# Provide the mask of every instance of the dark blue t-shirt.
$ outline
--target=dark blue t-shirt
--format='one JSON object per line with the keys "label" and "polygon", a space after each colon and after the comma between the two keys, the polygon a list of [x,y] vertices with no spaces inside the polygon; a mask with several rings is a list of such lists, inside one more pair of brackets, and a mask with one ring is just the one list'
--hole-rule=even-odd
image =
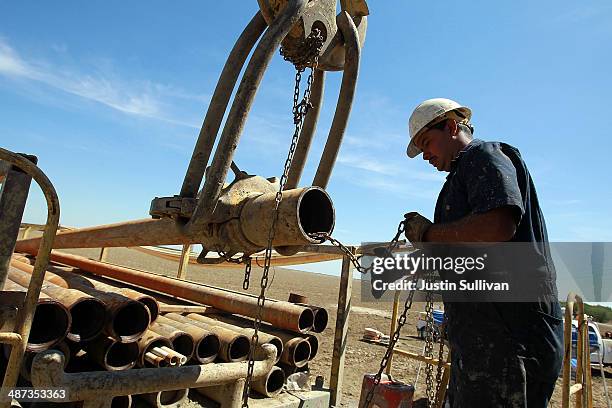
{"label": "dark blue t-shirt", "polygon": [[556,298],[555,271],[549,249],[545,223],[532,178],[518,150],[508,144],[475,139],[463,149],[451,164],[451,169],[437,200],[434,218],[434,223],[451,223],[469,215],[483,213],[501,207],[508,207],[513,210],[517,224],[516,233],[509,242],[516,242],[520,256],[509,256],[503,261],[513,274],[519,274],[541,285],[543,294],[542,301],[514,303],[445,303],[451,344],[455,332],[456,347],[469,344],[468,336],[473,336],[474,330],[486,330],[492,336],[512,336],[518,354],[525,360],[527,370],[541,377],[554,377],[560,368],[559,354],[562,345],[560,333],[560,309]]}

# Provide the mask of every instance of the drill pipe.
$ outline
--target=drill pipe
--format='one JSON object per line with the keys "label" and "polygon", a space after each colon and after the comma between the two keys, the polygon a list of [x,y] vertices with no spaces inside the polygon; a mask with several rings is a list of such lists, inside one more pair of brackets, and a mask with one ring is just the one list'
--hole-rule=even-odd
{"label": "drill pipe", "polygon": [[[227,312],[255,318],[257,313],[257,297],[234,292],[227,291],[217,288],[152,274],[136,271],[132,269],[102,263],[79,256],[53,251],[51,256],[54,261],[73,266],[94,274],[120,280],[198,303],[209,305]],[[298,332],[305,332],[311,329],[314,321],[314,316],[311,309],[286,302],[267,299],[262,311],[262,320],[277,327]]]}
{"label": "drill pipe", "polygon": [[155,408],[163,408],[178,407],[181,403],[187,399],[189,389],[178,389],[180,390],[175,390],[158,392],[145,394],[140,395],[149,405]]}
{"label": "drill pipe", "polygon": [[267,397],[273,397],[277,395],[282,391],[286,378],[284,372],[280,367],[274,366],[266,376],[252,382],[251,388],[263,395]]}
{"label": "drill pipe", "polygon": [[151,352],[152,348],[167,346],[165,347],[172,348],[172,343],[167,339],[155,332],[150,330],[146,330],[142,336],[137,342],[139,353],[139,357],[136,363],[141,367],[152,367],[152,364],[147,362],[145,358],[147,353]]}
{"label": "drill pipe", "polygon": [[195,342],[193,357],[196,360],[201,364],[213,362],[219,353],[220,343],[218,336],[211,332],[200,327],[175,321],[164,316],[159,316],[157,322],[160,323],[171,326],[190,334],[193,338]]}
{"label": "drill pipe", "polygon": [[103,367],[108,371],[117,371],[126,370],[134,367],[139,356],[139,350],[138,346],[135,342],[129,343],[121,343],[107,336],[101,336],[93,341],[84,345],[84,347],[87,352],[87,357],[92,361]]}
{"label": "drill pipe", "polygon": [[[93,248],[202,243],[208,248],[223,248],[227,246],[238,249],[245,248],[250,254],[266,248],[271,216],[274,212],[276,193],[270,192],[252,191],[261,195],[245,197],[237,203],[228,204],[226,212],[238,214],[247,210],[250,217],[241,216],[240,220],[219,215],[222,220],[196,228],[187,229],[170,218],[137,220],[67,231],[57,234],[53,244],[55,248]],[[283,191],[283,198],[279,208],[279,217],[284,221],[277,224],[273,246],[301,245],[318,243],[318,239],[310,238],[309,233],[325,232],[332,233],[335,215],[332,200],[325,191],[317,186]],[[16,242],[15,251],[36,254],[40,238],[25,239]],[[235,223],[239,231],[233,231]]]}
{"label": "drill pipe", "polygon": [[[71,322],[70,314],[64,305],[41,292],[37,302],[26,351],[39,352],[48,349],[65,338],[69,330]],[[5,283],[4,291],[28,292],[26,288],[16,283],[9,279]]]}
{"label": "drill pipe", "polygon": [[[155,298],[132,289],[119,287],[102,282],[79,274],[74,267],[65,267],[54,265],[50,265],[47,269],[45,280],[64,288],[78,288],[82,287],[95,289],[99,291],[117,293],[135,301],[142,303],[148,309],[151,321],[154,322],[159,314],[159,304]],[[15,261],[29,263],[30,259],[22,257],[15,257]],[[29,273],[32,268],[23,267],[19,268]]]}
{"label": "drill pipe", "polygon": [[[252,325],[249,327],[233,325],[211,317],[192,313],[192,314],[187,315],[188,318],[206,323],[215,326],[222,327],[244,334],[250,339],[251,339],[254,332]],[[258,331],[259,344],[270,344],[277,348],[277,363],[280,359],[283,351],[283,342],[279,337]]]}
{"label": "drill pipe", "polygon": [[[115,338],[120,341],[129,343],[137,340],[147,328],[150,322],[150,317],[149,312],[145,305],[139,302],[130,299],[118,293],[104,292],[83,284],[82,281],[75,279],[68,280],[63,278],[56,274],[47,272],[44,279],[61,287],[71,288],[75,288],[101,300],[106,305],[107,311],[107,319],[104,326],[104,332],[111,337]],[[27,272],[31,270],[31,266],[22,262],[12,259],[11,264],[17,268]]]}
{"label": "drill pipe", "polygon": [[220,345],[219,356],[223,361],[230,362],[245,361],[248,355],[250,347],[249,339],[244,335],[236,331],[218,326],[214,326],[203,322],[173,313],[169,313],[165,315],[167,318],[181,323],[193,325],[215,333],[219,337]]}
{"label": "drill pipe", "polygon": [[[91,340],[101,333],[104,327],[104,322],[106,318],[106,311],[104,303],[97,299],[89,295],[75,289],[68,289],[60,287],[47,281],[44,281],[41,288],[41,292],[63,304],[69,312],[71,317],[71,325],[66,338],[75,342]],[[25,287],[29,285],[31,274],[22,271],[12,267],[9,271],[9,275],[11,280]]]}
{"label": "drill pipe", "polygon": [[188,333],[178,329],[173,326],[157,322],[150,325],[149,329],[163,336],[172,342],[173,350],[183,355],[188,361],[193,356],[195,345],[194,338]]}
{"label": "drill pipe", "polygon": [[[315,336],[285,331],[269,325],[263,324],[260,327],[259,332],[278,337],[283,341],[283,352],[281,356],[280,361],[284,363],[300,367],[304,365],[315,356],[318,349],[318,342]],[[211,315],[210,317],[230,325],[249,328],[253,327],[254,321],[235,316],[229,315]],[[311,342],[315,346],[314,355],[312,349]],[[314,340],[309,339],[314,336]]]}

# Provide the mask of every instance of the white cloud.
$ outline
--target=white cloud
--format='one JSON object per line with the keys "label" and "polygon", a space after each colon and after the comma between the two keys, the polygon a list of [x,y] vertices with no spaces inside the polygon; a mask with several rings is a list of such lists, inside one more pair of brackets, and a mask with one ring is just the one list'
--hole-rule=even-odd
{"label": "white cloud", "polygon": [[126,114],[155,119],[178,125],[199,129],[200,125],[197,121],[181,119],[179,114],[171,115],[167,112],[173,112],[171,99],[189,99],[201,102],[209,102],[208,96],[192,94],[171,86],[153,83],[145,80],[127,81],[104,72],[83,73],[71,68],[60,67],[44,62],[36,62],[27,60],[22,57],[4,40],[0,37],[0,75],[12,78],[16,78],[39,82],[51,87],[106,106]]}

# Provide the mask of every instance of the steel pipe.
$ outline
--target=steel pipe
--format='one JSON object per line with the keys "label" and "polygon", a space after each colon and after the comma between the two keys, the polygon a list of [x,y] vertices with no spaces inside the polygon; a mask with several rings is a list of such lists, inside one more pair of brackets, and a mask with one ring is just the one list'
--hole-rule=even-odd
{"label": "steel pipe", "polygon": [[[264,249],[267,244],[267,232],[274,207],[275,191],[274,187],[269,181],[257,176],[239,180],[230,185],[222,197],[213,222],[198,229],[185,229],[170,218],[139,220],[67,231],[59,234],[54,243],[54,248],[87,248],[200,243],[206,248],[219,250],[248,253],[254,253]],[[277,247],[281,246],[310,244],[319,242],[308,234],[318,232],[332,233],[334,225],[334,210],[332,201],[326,192],[316,187],[284,191],[280,211],[285,222],[278,223],[273,245]],[[39,238],[18,241],[15,247],[17,251],[35,254]]]}
{"label": "steel pipe", "polygon": [[[148,327],[150,322],[150,315],[146,306],[142,303],[132,300],[121,294],[110,292],[104,292],[87,285],[77,279],[68,279],[53,273],[47,273],[46,280],[59,286],[67,288],[74,288],[86,293],[100,300],[105,304],[107,311],[107,318],[104,324],[104,331],[107,335],[116,339],[119,341],[128,343],[136,341]],[[13,259],[11,263],[13,266],[26,272],[30,271],[30,265],[24,263]],[[78,279],[81,276],[75,275]]]}
{"label": "steel pipe", "polygon": [[209,172],[206,176],[205,183],[193,215],[186,226],[188,230],[200,229],[209,222],[218,199],[232,161],[235,150],[237,146],[258,88],[271,59],[283,39],[299,19],[306,9],[307,0],[291,0],[264,33],[253,53],[246,68],[226,120]]}
{"label": "steel pipe", "polygon": [[[123,281],[185,299],[199,303],[209,305],[224,311],[254,318],[257,310],[257,297],[233,292],[229,292],[221,289],[138,271],[128,268],[106,264],[75,255],[67,254],[54,251],[52,256],[55,261],[77,267],[90,273]],[[307,332],[312,326],[314,317],[311,309],[286,302],[267,299],[263,308],[262,320],[280,328],[301,332]]]}
{"label": "steel pipe", "polygon": [[[104,328],[104,322],[106,319],[106,309],[104,303],[98,299],[75,289],[66,289],[49,282],[45,280],[41,288],[41,292],[47,296],[63,304],[70,313],[71,323],[67,336],[68,339],[76,342],[91,340],[100,334]],[[25,272],[16,268],[12,267],[9,273],[10,279],[15,282],[24,287],[29,285],[31,274]]]}
{"label": "steel pipe", "polygon": [[337,18],[337,22],[345,41],[346,54],[346,58],[341,87],[332,124],[324,150],[312,184],[325,189],[329,181],[347,125],[353,102],[359,69],[359,64],[361,51],[357,29],[349,14],[345,12],[341,12]]}
{"label": "steel pipe", "polygon": [[[53,387],[67,389],[66,398],[57,402],[98,400],[102,398],[123,395],[169,391],[175,389],[181,389],[220,385],[234,382],[245,377],[247,370],[247,362],[185,366],[169,369],[137,369],[114,372],[101,371],[97,372],[84,372],[71,374],[63,372],[63,357],[61,353],[45,351],[35,357],[32,368],[32,387],[41,389]],[[256,379],[267,374],[272,368],[276,359],[274,346],[263,345],[265,360],[255,362],[252,378]]]}
{"label": "steel pipe", "polygon": [[233,383],[229,383],[214,387],[210,387],[194,388],[198,393],[211,400],[217,403],[222,407],[227,408],[238,408],[242,406],[242,401],[243,391],[245,383],[245,379],[240,379]]}
{"label": "steel pipe", "polygon": [[189,389],[182,389],[178,390],[175,390],[158,392],[146,394],[140,396],[151,406],[155,408],[175,408],[180,406],[187,398]]}
{"label": "steel pipe", "polygon": [[190,334],[171,325],[170,325],[157,322],[150,325],[149,329],[167,338],[172,344],[172,349],[186,357],[186,361],[182,364],[191,359],[194,353],[195,345],[194,339]]}
{"label": "steel pipe", "polygon": [[[65,306],[56,300],[41,292],[36,306],[27,345],[24,351],[37,352],[46,350],[64,339],[69,331],[71,321],[70,314]],[[5,290],[20,292],[27,292],[26,288],[16,283],[9,279],[5,283]],[[16,345],[13,345],[12,350],[17,349]],[[21,365],[20,360],[18,369]]]}
{"label": "steel pipe", "polygon": [[[92,288],[98,291],[110,293],[117,293],[135,301],[142,303],[148,310],[150,317],[150,321],[154,322],[159,314],[159,303],[154,297],[137,291],[130,288],[119,287],[96,280],[82,275],[75,271],[73,267],[67,268],[56,266],[48,266],[45,280],[62,288],[70,289],[72,288],[88,290]],[[22,264],[13,264],[24,272],[31,273],[32,269]],[[14,260],[21,263],[29,262],[29,259],[17,255]]]}
{"label": "steel pipe", "polygon": [[[231,324],[216,318],[218,316],[204,316],[197,314],[190,314],[186,317],[209,324],[212,326],[223,327],[233,331],[241,333],[245,335],[250,339],[252,338],[254,331],[252,322],[244,324]],[[277,350],[277,357],[279,361],[283,351],[283,342],[279,337],[258,331],[259,344],[272,344]]]}
{"label": "steel pipe", "polygon": [[131,408],[132,404],[133,404],[133,400],[131,395],[127,395],[123,396],[117,396],[112,399],[111,403],[110,408]]}
{"label": "steel pipe", "polygon": [[166,346],[164,347],[172,348],[172,343],[167,339],[161,335],[151,330],[146,330],[142,336],[137,342],[139,353],[139,357],[137,361],[138,366],[143,367],[150,367],[153,365],[147,362],[146,358],[146,354],[150,352],[153,348]]}
{"label": "steel pipe", "polygon": [[[315,356],[318,350],[318,340],[315,336],[292,332],[285,331],[263,323],[260,327],[259,332],[271,336],[279,337],[283,344],[283,351],[281,355],[280,361],[287,364],[299,366],[303,366]],[[253,327],[253,321],[238,316],[226,315],[210,315],[215,319],[233,325],[240,327]]]}
{"label": "steel pipe", "polygon": [[96,363],[108,371],[117,371],[126,370],[134,367],[139,357],[139,349],[136,342],[128,343],[122,343],[106,336],[101,336],[92,342],[84,344],[88,359]]}
{"label": "steel pipe", "polygon": [[250,342],[246,336],[237,331],[231,330],[220,326],[216,326],[192,317],[197,315],[182,316],[174,313],[170,313],[165,315],[169,319],[181,323],[194,325],[202,328],[208,331],[213,332],[217,335],[220,343],[220,347],[218,356],[224,361],[228,362],[245,361],[248,355]]}
{"label": "steel pipe", "polygon": [[205,170],[228,103],[240,72],[248,55],[266,27],[266,24],[260,12],[257,12],[245,28],[233,47],[224,66],[209,105],[182,185],[180,195],[184,197],[195,198],[200,187]]}
{"label": "steel pipe", "polygon": [[267,375],[257,380],[252,382],[251,387],[253,389],[259,393],[267,397],[274,397],[279,394],[282,390],[285,382],[285,376],[284,372],[280,367],[274,366]]}
{"label": "steel pipe", "polygon": [[325,71],[316,69],[314,72],[314,77],[311,90],[310,102],[312,106],[308,111],[301,131],[288,175],[284,190],[288,190],[297,188],[303,172],[308,155],[316,129],[323,98],[325,75]]}
{"label": "steel pipe", "polygon": [[163,324],[171,326],[190,334],[195,341],[193,358],[201,364],[209,363],[214,361],[218,354],[220,349],[220,342],[218,336],[212,332],[191,324],[183,323],[170,319],[164,316],[159,316],[157,322]]}
{"label": "steel pipe", "polygon": [[[53,241],[59,224],[60,209],[57,194],[52,184],[43,172],[35,165],[28,160],[7,150],[0,148],[0,159],[11,163],[33,178],[42,190],[47,206],[47,217],[44,230],[37,251],[40,255],[36,261],[32,278],[23,303],[18,312],[15,323],[15,332],[22,337],[22,341],[11,348],[11,353],[2,385],[3,390],[15,387],[18,379],[21,364],[28,342],[43,279],[46,267],[48,263]],[[3,405],[7,401],[3,395],[0,400]]]}

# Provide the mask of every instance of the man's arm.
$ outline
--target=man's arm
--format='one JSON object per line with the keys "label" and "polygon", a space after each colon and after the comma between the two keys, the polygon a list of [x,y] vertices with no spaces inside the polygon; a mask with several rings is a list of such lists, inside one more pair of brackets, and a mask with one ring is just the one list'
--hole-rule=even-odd
{"label": "man's arm", "polygon": [[512,207],[504,206],[482,213],[469,215],[454,222],[433,224],[425,232],[423,241],[428,242],[503,242],[508,241],[514,236],[517,226],[517,216],[516,212]]}

